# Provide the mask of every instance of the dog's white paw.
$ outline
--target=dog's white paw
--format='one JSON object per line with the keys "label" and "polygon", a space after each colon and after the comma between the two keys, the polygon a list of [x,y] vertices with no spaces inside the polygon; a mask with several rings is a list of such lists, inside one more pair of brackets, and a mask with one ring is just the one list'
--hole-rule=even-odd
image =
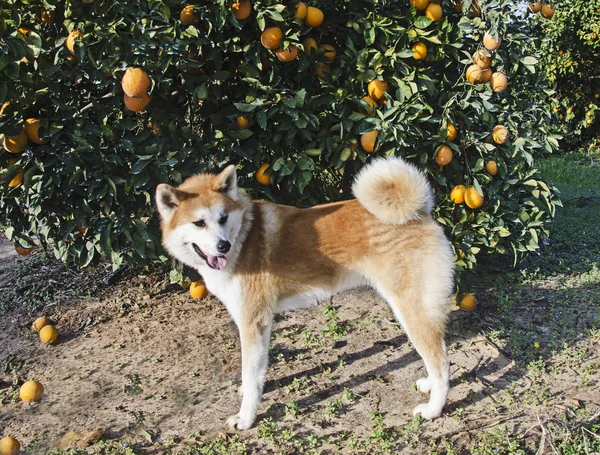
{"label": "dog's white paw", "polygon": [[231,429],[244,430],[249,429],[252,425],[254,419],[245,419],[239,416],[240,414],[230,416],[227,420],[227,424]]}
{"label": "dog's white paw", "polygon": [[426,404],[421,404],[417,406],[413,409],[413,416],[420,414],[423,419],[430,420],[440,416],[441,414],[441,409],[434,408],[428,403],[424,403]]}
{"label": "dog's white paw", "polygon": [[431,382],[429,378],[425,377],[426,378],[421,378],[416,381],[416,386],[418,391],[425,394],[430,392],[431,390]]}

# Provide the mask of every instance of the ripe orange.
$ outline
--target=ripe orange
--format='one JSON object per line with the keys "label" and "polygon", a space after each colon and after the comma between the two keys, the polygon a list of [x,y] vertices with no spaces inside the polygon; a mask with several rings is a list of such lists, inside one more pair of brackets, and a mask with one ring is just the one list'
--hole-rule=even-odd
{"label": "ripe orange", "polygon": [[[13,178],[8,184],[8,187],[13,188],[18,187],[22,182],[24,178],[24,173],[23,169],[19,169]],[[19,250],[16,251],[19,252]]]}
{"label": "ripe orange", "polygon": [[508,81],[505,75],[501,72],[496,72],[491,75],[490,86],[494,92],[500,93],[504,91],[507,87]]}
{"label": "ripe orange", "polygon": [[489,174],[493,176],[497,174],[498,170],[497,163],[493,160],[486,163],[486,169]]}
{"label": "ripe orange", "polygon": [[324,14],[320,9],[315,7],[309,6],[307,8],[307,12],[304,21],[305,24],[310,27],[317,27],[321,25],[324,19]]}
{"label": "ripe orange", "polygon": [[492,138],[496,143],[501,145],[506,143],[508,141],[509,137],[509,132],[507,128],[505,126],[501,125],[496,125],[492,130]]}
{"label": "ripe orange", "polygon": [[80,40],[84,37],[83,33],[78,30],[74,30],[69,33],[65,42],[65,45],[67,49],[73,56],[75,55],[75,51],[74,46],[75,44],[75,40]]}
{"label": "ripe orange", "polygon": [[462,299],[459,305],[459,308],[464,311],[471,311],[475,309],[477,305],[477,300],[474,295],[470,294],[465,294]]}
{"label": "ripe orange", "polygon": [[422,42],[416,42],[410,49],[414,52],[413,57],[416,60],[423,60],[427,55],[428,50],[426,45]]}
{"label": "ripe orange", "polygon": [[429,3],[429,4],[426,9],[425,12],[426,17],[430,18],[433,22],[437,22],[440,21],[443,15],[443,11],[441,6],[439,4],[435,3]]}
{"label": "ripe orange", "polygon": [[44,317],[37,318],[33,323],[31,329],[36,332],[38,332],[45,326],[49,325],[50,321],[47,317],[43,316]]}
{"label": "ripe orange", "polygon": [[306,54],[310,54],[314,51],[318,50],[319,47],[317,41],[313,38],[307,38],[303,41],[304,51]]}
{"label": "ripe orange", "polygon": [[298,50],[296,46],[294,45],[289,45],[287,49],[280,49],[276,51],[276,55],[279,60],[283,62],[290,62],[296,59],[298,55]]}
{"label": "ripe orange", "polygon": [[483,195],[479,194],[474,187],[470,187],[466,189],[464,196],[465,202],[467,206],[473,209],[476,209],[482,206],[484,199]]}
{"label": "ripe orange", "polygon": [[417,11],[418,10],[421,11],[426,9],[429,4],[429,0],[410,0],[410,5],[415,7]]}
{"label": "ripe orange", "polygon": [[250,126],[250,121],[244,116],[238,116],[236,120],[237,124],[241,127],[246,128]]}
{"label": "ripe orange", "polygon": [[188,5],[183,8],[180,14],[180,21],[185,25],[197,25],[199,22],[199,18],[197,14],[194,10],[194,5]]}
{"label": "ripe orange", "polygon": [[[76,227],[76,229],[79,233],[79,234],[83,235],[87,232],[88,228],[87,224],[82,226],[80,226]],[[154,125],[153,128],[154,130]]]}
{"label": "ripe orange", "polygon": [[374,130],[369,132],[362,134],[360,139],[361,145],[364,151],[368,153],[372,153],[375,149],[375,144],[377,140],[379,130]]}
{"label": "ripe orange", "polygon": [[28,138],[26,133],[23,129],[18,135],[14,136],[5,136],[3,142],[3,146],[7,151],[11,153],[18,154],[22,152],[22,148],[28,144]]}
{"label": "ripe orange", "polygon": [[544,18],[549,19],[551,19],[552,18],[554,14],[554,10],[551,5],[547,4],[546,4],[542,6],[541,10],[541,14]]}
{"label": "ripe orange", "polygon": [[457,135],[457,131],[456,127],[450,124],[448,124],[447,127],[447,135],[446,140],[450,141],[454,141],[456,139]]}
{"label": "ripe orange", "polygon": [[385,94],[388,89],[388,83],[385,81],[374,79],[368,85],[367,89],[369,96],[373,99],[377,101],[381,101],[385,99]]}
{"label": "ripe orange", "polygon": [[191,283],[189,291],[192,298],[197,299],[201,299],[205,298],[208,294],[208,291],[203,280],[201,279]]}
{"label": "ripe orange", "polygon": [[140,97],[147,95],[147,91],[151,84],[151,82],[146,72],[140,68],[128,67],[124,74],[122,81],[122,88],[126,95],[130,97]]}
{"label": "ripe orange", "polygon": [[55,16],[55,11],[47,10],[43,10],[40,16],[40,20],[44,23],[49,24],[54,22]]}
{"label": "ripe orange", "polygon": [[32,118],[25,119],[24,130],[27,136],[30,140],[36,144],[46,144],[50,141],[47,139],[42,140],[39,135],[40,119]]}
{"label": "ripe orange", "polygon": [[259,184],[266,186],[272,185],[271,184],[270,174],[266,174],[265,171],[270,167],[269,163],[263,163],[256,172],[255,177]]}
{"label": "ripe orange", "polygon": [[330,73],[331,71],[329,64],[328,64],[324,62],[319,62],[318,64],[318,68],[315,72],[319,78],[324,79],[326,74]]}
{"label": "ripe orange", "polygon": [[371,115],[378,106],[377,102],[374,100],[369,96],[366,96],[361,99],[365,102],[370,106],[369,108],[365,108],[365,112],[369,115]]}
{"label": "ripe orange", "polygon": [[280,42],[283,38],[283,34],[282,30],[278,27],[269,27],[262,32],[260,40],[263,46],[268,49],[272,50],[276,50],[280,48]]}
{"label": "ripe orange", "polygon": [[126,108],[134,112],[139,112],[145,109],[146,106],[150,103],[151,99],[147,94],[143,94],[143,96],[137,97],[131,97],[124,93],[124,103]]}
{"label": "ripe orange", "polygon": [[486,51],[481,50],[477,50],[473,55],[472,58],[474,63],[478,65],[481,69],[486,69],[490,67],[492,59],[491,58]]}
{"label": "ripe orange", "polygon": [[476,64],[471,64],[467,69],[466,73],[466,77],[469,82],[473,84],[477,84],[481,82],[482,75],[482,71],[481,67]]}
{"label": "ripe orange", "polygon": [[20,450],[20,443],[15,439],[11,437],[4,437],[0,439],[0,455],[16,455]]}
{"label": "ripe orange", "polygon": [[295,15],[295,17],[301,21],[302,21],[306,18],[307,12],[307,5],[303,2],[297,2],[295,6],[296,10]]}
{"label": "ripe orange", "polygon": [[15,244],[15,251],[21,256],[26,256],[30,255],[33,250],[32,248],[25,248],[19,245],[20,244]]}
{"label": "ripe orange", "polygon": [[56,328],[52,325],[43,326],[39,332],[40,341],[45,344],[54,344],[58,338],[58,332]]}
{"label": "ripe orange", "polygon": [[447,165],[452,161],[453,155],[452,149],[446,145],[441,145],[437,150],[435,156],[435,162],[439,165]]}
{"label": "ripe orange", "polygon": [[491,51],[494,51],[498,49],[501,43],[502,39],[499,35],[497,40],[495,40],[491,34],[487,33],[484,35],[483,42],[485,48]]}
{"label": "ripe orange", "polygon": [[320,48],[324,49],[324,55],[326,59],[330,61],[334,61],[336,57],[337,54],[335,49],[332,45],[326,44],[324,44],[320,46],[322,47]]}
{"label": "ripe orange", "polygon": [[466,189],[467,188],[463,185],[457,185],[451,190],[450,197],[451,201],[455,203],[456,204],[460,204],[464,203],[464,197]]}
{"label": "ripe orange", "polygon": [[541,10],[542,6],[541,1],[536,1],[535,3],[531,3],[528,5],[529,9],[532,13],[537,13]]}
{"label": "ripe orange", "polygon": [[483,69],[480,77],[480,81],[481,83],[485,83],[489,82],[492,76],[492,70],[488,68],[489,69]]}
{"label": "ripe orange", "polygon": [[252,10],[252,5],[250,0],[241,0],[232,4],[232,11],[235,18],[238,21],[247,19],[250,15]]}
{"label": "ripe orange", "polygon": [[31,380],[24,383],[20,388],[19,393],[20,397],[23,401],[28,402],[34,401],[36,402],[40,400],[43,394],[44,390],[42,384],[35,380]]}

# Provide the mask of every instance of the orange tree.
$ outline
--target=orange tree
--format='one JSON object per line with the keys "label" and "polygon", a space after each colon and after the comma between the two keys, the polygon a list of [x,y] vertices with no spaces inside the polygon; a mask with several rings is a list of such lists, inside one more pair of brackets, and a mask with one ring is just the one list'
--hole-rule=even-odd
{"label": "orange tree", "polygon": [[[369,158],[399,154],[426,171],[436,192],[435,215],[453,241],[459,269],[472,269],[481,254],[508,253],[517,258],[538,248],[540,237],[546,234],[544,224],[558,204],[552,189],[541,180],[533,162],[537,151],[557,147],[556,139],[548,133],[543,76],[536,69],[538,58],[527,20],[512,2],[494,0],[480,6],[467,0],[460,4],[371,0],[335,0],[298,4],[262,0],[191,2],[187,5],[177,0],[6,0],[1,7],[0,102],[5,103],[0,122],[6,145],[3,157],[1,220],[8,237],[25,248],[37,242],[63,260],[87,266],[108,255],[115,263],[164,258],[160,250],[156,216],[153,209],[153,191],[158,182],[178,183],[195,173],[235,163],[243,186],[256,195],[302,206],[348,198],[353,175]],[[21,132],[26,119],[28,142],[23,144]]]}
{"label": "orange tree", "polygon": [[556,91],[550,102],[550,106],[558,118],[559,132],[563,137],[562,148],[567,151],[584,148],[600,150],[600,1],[559,0],[553,3],[554,13],[550,21],[539,15],[531,15],[531,25],[541,30],[541,35],[547,38],[542,43],[541,53],[543,57],[541,61],[542,67]]}

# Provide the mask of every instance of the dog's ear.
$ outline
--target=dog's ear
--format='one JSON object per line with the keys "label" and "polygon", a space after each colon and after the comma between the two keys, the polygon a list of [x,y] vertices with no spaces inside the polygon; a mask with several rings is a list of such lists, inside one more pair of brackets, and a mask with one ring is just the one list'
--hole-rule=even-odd
{"label": "dog's ear", "polygon": [[188,194],[166,184],[159,184],[156,190],[156,202],[158,210],[164,221],[170,219],[179,206],[181,202],[187,198]]}
{"label": "dog's ear", "polygon": [[233,199],[237,200],[238,198],[237,177],[236,170],[234,165],[230,165],[221,172],[221,173],[213,177],[210,184],[211,190],[222,193]]}

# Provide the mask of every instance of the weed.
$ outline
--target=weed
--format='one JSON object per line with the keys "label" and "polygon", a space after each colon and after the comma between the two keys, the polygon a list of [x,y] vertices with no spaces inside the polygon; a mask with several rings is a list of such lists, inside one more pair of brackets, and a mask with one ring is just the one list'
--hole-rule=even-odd
{"label": "weed", "polygon": [[285,406],[285,414],[287,415],[294,416],[294,417],[298,415],[300,411],[297,402],[292,400],[286,405]]}
{"label": "weed", "polygon": [[343,409],[343,403],[341,399],[337,399],[331,402],[330,402],[325,405],[325,414],[329,417],[335,417],[339,415]]}
{"label": "weed", "polygon": [[126,377],[127,382],[124,386],[124,392],[128,394],[136,395],[141,393],[144,391],[141,387],[141,377],[137,374],[128,374],[124,377]]}

